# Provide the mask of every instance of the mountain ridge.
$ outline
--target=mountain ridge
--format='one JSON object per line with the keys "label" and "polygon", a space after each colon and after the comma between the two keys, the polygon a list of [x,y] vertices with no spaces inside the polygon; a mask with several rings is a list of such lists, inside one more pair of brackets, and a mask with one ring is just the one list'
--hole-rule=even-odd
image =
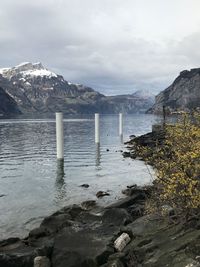
{"label": "mountain ridge", "polygon": [[25,62],[13,67],[0,69],[0,85],[15,101],[23,114],[32,113],[52,113],[57,111],[61,111],[66,114],[95,113],[93,112],[110,113],[124,112],[126,113],[143,112],[152,105],[152,98],[148,97],[143,98],[134,94],[130,95],[112,96],[106,96],[89,87],[79,84],[73,84],[65,80],[62,75],[59,75],[45,68],[40,62],[36,63]]}

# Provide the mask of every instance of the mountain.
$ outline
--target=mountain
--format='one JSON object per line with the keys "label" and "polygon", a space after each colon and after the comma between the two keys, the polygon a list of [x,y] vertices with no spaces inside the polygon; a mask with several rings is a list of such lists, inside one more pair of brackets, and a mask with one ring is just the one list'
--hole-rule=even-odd
{"label": "mountain", "polygon": [[106,96],[86,86],[78,84],[73,84],[67,81],[61,76],[43,67],[42,63],[34,63],[26,62],[14,67],[1,69],[0,70],[0,85],[14,100],[23,114],[36,113],[53,113],[57,111],[61,111],[66,114],[85,114],[97,112],[104,113],[116,113],[121,111],[126,113],[143,112],[152,105],[151,99],[136,95]]}
{"label": "mountain", "polygon": [[11,115],[19,114],[21,113],[18,107],[16,102],[0,87],[0,116]]}
{"label": "mountain", "polygon": [[139,98],[148,99],[152,102],[156,101],[155,100],[155,95],[150,92],[149,90],[144,90],[144,89],[142,90],[138,90],[132,94],[134,96]]}
{"label": "mountain", "polygon": [[89,87],[85,87],[81,85],[76,85],[69,83],[60,75],[58,75],[44,68],[41,63],[36,63],[34,64],[26,62],[12,68],[1,69],[0,72],[2,76],[0,78],[0,84],[6,91],[17,103],[22,113],[49,113],[62,110],[65,113],[76,113],[79,104],[81,113],[81,107],[85,105],[89,105],[99,98],[100,100],[103,96]]}
{"label": "mountain", "polygon": [[155,96],[147,91],[146,90],[142,90],[140,91],[136,91],[135,93],[127,95],[107,96],[107,101],[114,106],[115,106],[115,110],[117,114],[119,112],[128,113],[145,113],[145,112],[148,108],[154,104],[154,102]]}
{"label": "mountain", "polygon": [[180,110],[186,111],[198,108],[200,107],[200,68],[194,68],[189,71],[187,70],[180,72],[180,74],[174,81],[170,86],[156,96],[155,103],[148,111],[148,113],[151,113],[158,114],[162,113],[163,106],[166,106],[167,110],[171,112],[175,111]]}

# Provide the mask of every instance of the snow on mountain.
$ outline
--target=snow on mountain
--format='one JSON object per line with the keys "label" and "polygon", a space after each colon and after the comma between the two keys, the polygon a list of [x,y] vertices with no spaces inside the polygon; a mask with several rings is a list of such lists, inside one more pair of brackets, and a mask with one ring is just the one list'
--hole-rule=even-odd
{"label": "snow on mountain", "polygon": [[32,63],[28,62],[23,62],[18,65],[14,67],[16,68],[19,68],[23,66],[30,65]]}
{"label": "snow on mountain", "polygon": [[48,70],[44,69],[35,69],[37,70],[32,70],[22,71],[22,75],[25,76],[39,76],[44,77],[42,76],[52,77],[56,77],[58,76],[54,73]]}
{"label": "snow on mountain", "polygon": [[4,75],[2,74],[10,69],[11,68],[0,68],[0,74]]}
{"label": "snow on mountain", "polygon": [[25,78],[27,76],[36,76],[52,78],[53,77],[57,77],[57,75],[53,72],[43,67],[43,66],[40,62],[34,63],[33,64],[29,62],[24,62],[14,67],[8,68],[4,68],[0,69],[0,74],[4,77],[8,78],[12,78],[13,76],[20,75]]}

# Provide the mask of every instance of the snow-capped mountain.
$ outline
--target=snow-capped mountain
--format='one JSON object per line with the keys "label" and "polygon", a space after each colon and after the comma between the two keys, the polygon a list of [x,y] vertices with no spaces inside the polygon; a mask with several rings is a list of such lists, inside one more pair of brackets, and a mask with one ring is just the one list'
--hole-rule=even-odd
{"label": "snow-capped mountain", "polygon": [[43,67],[42,63],[33,63],[26,62],[14,67],[8,68],[0,69],[0,84],[6,91],[17,103],[23,113],[32,112],[53,112],[57,110],[61,110],[67,113],[76,113],[76,110],[73,110],[74,102],[78,103],[87,104],[91,102],[95,99],[101,99],[103,95],[86,86],[72,84],[68,82],[60,75],[54,73]]}
{"label": "snow-capped mountain", "polygon": [[56,77],[58,76],[54,73],[44,68],[40,62],[36,63],[33,64],[28,62],[24,62],[12,68],[6,68],[0,69],[0,74],[1,74],[5,77],[9,78],[13,76],[19,75],[24,77],[24,79],[25,79],[32,76],[39,76],[43,77],[45,76],[50,78],[52,77]]}
{"label": "snow-capped mountain", "polygon": [[86,86],[77,84],[73,84],[67,81],[61,76],[47,69],[40,63],[34,63],[26,62],[14,67],[0,69],[0,85],[14,100],[17,104],[21,112],[26,114],[29,113],[53,113],[57,111],[61,111],[66,114],[89,113],[99,112],[104,113],[114,113],[122,111],[128,113],[139,112],[143,111],[151,106],[152,102],[148,103],[148,99],[129,95],[120,96],[120,102],[118,96],[108,97]]}

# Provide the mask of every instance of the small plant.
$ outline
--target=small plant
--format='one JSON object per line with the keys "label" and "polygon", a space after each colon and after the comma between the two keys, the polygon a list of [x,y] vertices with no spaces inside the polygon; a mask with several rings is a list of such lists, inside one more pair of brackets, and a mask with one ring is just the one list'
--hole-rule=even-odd
{"label": "small plant", "polygon": [[[165,142],[160,146],[155,146],[155,148],[137,147],[137,151],[146,161],[151,163],[155,167],[157,176],[154,182],[156,190],[153,195],[153,200],[149,201],[148,208],[149,210],[161,207],[164,205],[168,205],[176,210],[180,214],[186,214],[186,217],[195,212],[200,208],[200,114],[194,114],[191,116],[184,114],[181,120],[177,123],[173,125],[165,125]],[[150,207],[149,203],[153,203],[153,207]]]}

